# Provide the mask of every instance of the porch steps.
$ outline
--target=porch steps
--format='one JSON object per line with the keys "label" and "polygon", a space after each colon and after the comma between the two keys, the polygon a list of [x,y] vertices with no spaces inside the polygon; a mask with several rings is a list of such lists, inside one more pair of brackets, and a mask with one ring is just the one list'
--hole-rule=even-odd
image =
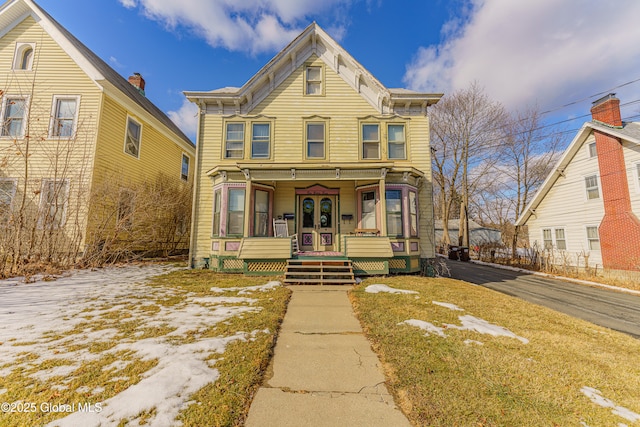
{"label": "porch steps", "polygon": [[327,284],[342,284],[346,285],[355,284],[355,280],[351,260],[343,260],[329,259],[325,260],[319,259],[290,259],[287,264],[287,268],[284,280],[285,284],[316,284],[320,285]]}

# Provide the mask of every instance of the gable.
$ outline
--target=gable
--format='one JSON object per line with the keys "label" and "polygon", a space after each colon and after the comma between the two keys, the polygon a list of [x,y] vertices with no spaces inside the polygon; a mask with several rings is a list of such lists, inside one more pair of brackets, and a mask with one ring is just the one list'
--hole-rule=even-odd
{"label": "gable", "polygon": [[[584,158],[588,156],[587,151],[587,144],[594,141],[594,131],[605,133],[636,146],[640,145],[640,123],[625,123],[620,128],[608,126],[597,122],[588,122],[583,125],[565,151],[523,212],[516,222],[516,225],[524,225],[535,212],[545,201],[549,194],[560,179],[565,177],[569,169],[574,173],[579,173],[583,170]],[[584,169],[584,173],[595,173],[599,175],[599,171],[596,162],[594,167]],[[563,206],[570,206],[571,202],[566,200],[562,200]],[[579,195],[583,194],[583,184],[580,188]]]}
{"label": "gable", "polygon": [[311,59],[321,61],[325,70],[330,70],[372,107],[377,114],[426,114],[427,106],[436,103],[443,95],[419,93],[403,89],[387,89],[335,41],[314,22],[270,61],[244,85],[240,88],[231,87],[205,92],[188,91],[184,92],[189,100],[200,105],[207,104],[205,112],[216,114],[248,114],[293,74],[299,71],[301,67]]}

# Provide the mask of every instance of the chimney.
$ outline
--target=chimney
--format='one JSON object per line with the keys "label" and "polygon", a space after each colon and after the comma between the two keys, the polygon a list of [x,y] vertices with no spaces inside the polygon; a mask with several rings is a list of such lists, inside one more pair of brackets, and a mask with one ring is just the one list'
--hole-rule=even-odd
{"label": "chimney", "polygon": [[145,81],[142,77],[140,73],[134,72],[133,75],[129,76],[128,80],[130,84],[137,88],[140,93],[144,96],[145,94]]}
{"label": "chimney", "polygon": [[[605,268],[627,270],[640,269],[640,221],[632,210],[626,167],[625,154],[621,140],[606,132],[594,130],[598,165],[602,190],[602,198],[605,212],[599,228],[599,232],[603,264]],[[612,93],[594,102],[591,111],[593,120],[608,126],[622,128],[622,123],[619,105],[620,101]]]}
{"label": "chimney", "polygon": [[611,93],[593,102],[591,110],[593,120],[611,126],[620,127],[622,124],[620,109],[620,100],[615,97],[615,93]]}

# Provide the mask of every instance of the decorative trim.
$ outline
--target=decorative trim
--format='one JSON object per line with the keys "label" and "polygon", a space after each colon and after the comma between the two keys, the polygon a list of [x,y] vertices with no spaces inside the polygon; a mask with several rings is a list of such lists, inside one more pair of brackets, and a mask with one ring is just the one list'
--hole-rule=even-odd
{"label": "decorative trim", "polygon": [[317,184],[310,187],[304,188],[298,188],[294,191],[296,195],[340,195],[340,189],[327,188],[327,187]]}

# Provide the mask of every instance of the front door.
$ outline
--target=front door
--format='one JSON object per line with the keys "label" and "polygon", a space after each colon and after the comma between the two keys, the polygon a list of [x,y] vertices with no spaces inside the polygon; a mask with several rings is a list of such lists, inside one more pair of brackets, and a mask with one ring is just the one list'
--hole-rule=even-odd
{"label": "front door", "polygon": [[336,219],[335,196],[331,195],[300,195],[300,217],[299,221],[300,227],[300,249],[304,251],[334,251],[334,245],[336,226]]}

